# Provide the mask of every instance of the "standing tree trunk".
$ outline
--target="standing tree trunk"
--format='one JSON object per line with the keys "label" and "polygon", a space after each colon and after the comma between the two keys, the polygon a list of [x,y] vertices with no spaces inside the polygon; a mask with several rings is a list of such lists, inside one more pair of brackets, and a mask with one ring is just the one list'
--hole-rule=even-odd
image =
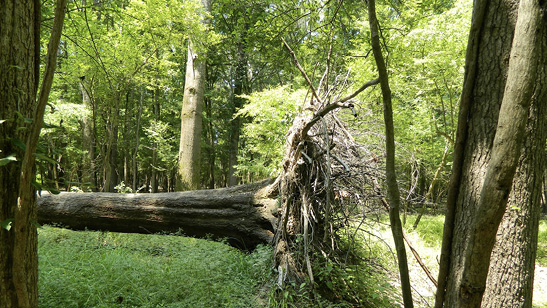
{"label": "standing tree trunk", "polygon": [[[3,156],[0,160],[0,307],[38,307],[37,265],[37,244],[35,191],[32,185],[35,174],[35,154],[49,92],[51,87],[66,4],[66,0],[59,0],[56,7],[54,24],[48,50],[44,77],[38,97],[36,95],[38,86],[40,55],[40,32],[41,10],[39,1],[3,1],[0,16],[0,86],[0,99],[2,103],[0,109],[0,144]],[[25,150],[15,145],[15,141],[26,142]],[[34,121],[28,127],[22,118],[30,118]]]}
{"label": "standing tree trunk", "polygon": [[135,144],[135,148],[132,154],[132,177],[133,175],[132,182],[132,191],[137,192],[138,179],[137,160],[137,156],[140,143],[140,125],[143,107],[144,93],[144,89],[142,85],[140,91],[139,107],[137,115],[137,122],[135,134],[136,136]]}
{"label": "standing tree trunk", "polygon": [[96,190],[97,180],[95,166],[95,146],[94,123],[93,117],[94,111],[94,107],[87,89],[84,84],[84,77],[80,77],[79,83],[84,106],[90,111],[91,115],[85,115],[82,120],[82,131],[83,135],[82,138],[84,149],[88,151],[87,155],[84,157],[83,172],[83,185],[91,187],[92,190]]}
{"label": "standing tree trunk", "polygon": [[[532,99],[532,106],[525,135],[530,137],[524,139],[524,150],[521,154],[510,194],[506,211],[497,233],[496,243],[493,249],[482,307],[494,308],[499,307],[512,307],[519,308],[532,307],[532,301],[534,274],[538,234],[538,227],[541,210],[541,196],[545,165],[545,143],[547,136],[547,64],[547,56],[544,51],[540,56],[537,67],[536,89]],[[547,25],[544,24],[541,28],[543,41],[539,48],[543,51],[547,50]]]}
{"label": "standing tree trunk", "polygon": [[105,156],[105,179],[104,192],[114,192],[115,187],[118,183],[117,160],[118,133],[119,127],[119,117],[121,93],[118,89],[116,92],[115,90],[114,104],[113,109],[110,110],[110,120],[107,125],[108,139]]}
{"label": "standing tree trunk", "polygon": [[389,203],[389,214],[392,232],[397,255],[401,284],[404,306],[413,308],[413,304],[406,251],[403,236],[402,226],[399,214],[400,210],[400,197],[395,168],[395,151],[394,130],[391,94],[386,66],[384,60],[380,43],[378,21],[376,15],[374,0],[368,0],[368,11],[371,34],[371,43],[373,52],[379,75],[383,101],[386,142],[386,174],[387,192]]}
{"label": "standing tree trunk", "polygon": [[[199,189],[200,185],[200,167],[201,145],[202,117],[202,113],[204,102],[204,88],[206,76],[206,58],[205,53],[196,53],[191,39],[188,40],[188,57],[186,67],[186,72],[183,104],[181,114],[181,135],[179,149],[179,156],[176,189],[177,191],[194,190]],[[203,7],[206,12],[210,12],[210,0],[202,0]],[[203,17],[203,23],[208,24],[207,18]]]}
{"label": "standing tree trunk", "polygon": [[[519,164],[522,171],[527,169],[526,164],[535,165],[534,159],[520,159],[520,142],[525,139],[525,152],[533,151],[532,145],[540,141],[541,134],[524,134],[526,122],[533,126],[533,112],[529,112],[529,103],[539,103],[532,96],[536,82],[535,77],[539,59],[540,42],[538,36],[541,21],[538,4],[527,0],[521,2],[504,0],[477,2],[474,11],[466,61],[466,70],[460,112],[451,183],[447,206],[447,211],[436,301],[436,307],[473,307],[479,307],[484,293],[491,252],[498,226],[502,218],[513,181],[515,170]],[[532,179],[521,172],[515,185],[521,180],[526,182]],[[546,85],[544,80],[539,82],[536,91]],[[527,204],[529,200],[517,199],[520,205]],[[528,198],[516,194],[514,198]],[[517,292],[522,292],[523,283]],[[517,279],[514,275],[510,280]],[[501,304],[492,303],[497,307]]]}
{"label": "standing tree trunk", "polygon": [[[244,89],[247,82],[247,74],[246,69],[247,65],[243,42],[238,42],[237,58],[235,72],[234,85],[232,98],[233,104],[233,114],[236,114],[238,110],[243,106],[244,99],[239,96],[245,93]],[[229,156],[228,186],[234,186],[238,184],[239,178],[235,175],[239,146],[239,142],[242,122],[240,117],[234,117],[231,122],[230,133]],[[244,37],[239,39],[243,41]]]}
{"label": "standing tree trunk", "polygon": [[[158,193],[158,166],[157,168],[158,148],[157,150],[158,144],[154,141],[152,145],[152,161],[151,168],[152,166],[151,175],[151,193]],[[160,120],[160,111],[159,94],[160,90],[159,87],[154,90],[154,116],[155,120]],[[156,79],[160,77],[156,75]]]}

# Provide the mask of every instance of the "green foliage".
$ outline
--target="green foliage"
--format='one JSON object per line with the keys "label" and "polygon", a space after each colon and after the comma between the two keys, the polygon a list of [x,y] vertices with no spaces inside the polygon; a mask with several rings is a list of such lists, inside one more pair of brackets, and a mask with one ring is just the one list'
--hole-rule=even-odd
{"label": "green foliage", "polygon": [[119,184],[114,187],[116,191],[117,192],[122,194],[129,193],[133,193],[133,191],[131,187],[126,186],[126,184],[122,180]]}
{"label": "green foliage", "polygon": [[539,225],[538,241],[537,256],[537,262],[543,266],[547,266],[547,219],[541,219]]}
{"label": "green foliage", "polygon": [[8,231],[10,231],[12,227],[14,220],[13,218],[9,218],[0,222],[0,227]]}
{"label": "green foliage", "polygon": [[46,226],[39,230],[39,285],[40,307],[152,307],[266,307],[264,292],[260,289],[270,278],[271,248],[263,246],[257,248],[252,254],[246,254],[220,243],[169,235],[147,235],[100,232],[78,232]]}
{"label": "green foliage", "polygon": [[306,93],[304,90],[295,90],[291,89],[287,86],[283,86],[243,96],[248,102],[244,107],[239,110],[236,116],[250,118],[249,122],[244,125],[242,132],[245,143],[245,147],[240,149],[239,156],[239,164],[237,167],[240,177],[250,173],[257,178],[261,178],[275,176],[280,172],[280,165],[283,157],[285,141],[287,132],[299,110]]}
{"label": "green foliage", "polygon": [[412,227],[418,215],[411,215],[407,217],[407,222],[406,226],[407,232],[411,232],[415,231],[420,234],[421,239],[428,245],[431,247],[441,247],[444,225],[444,215],[438,215],[432,216],[428,215],[424,215],[420,221],[416,230],[412,230]]}
{"label": "green foliage", "polygon": [[0,159],[0,166],[3,166],[11,162],[17,161],[15,154],[11,154],[5,157],[1,158]]}

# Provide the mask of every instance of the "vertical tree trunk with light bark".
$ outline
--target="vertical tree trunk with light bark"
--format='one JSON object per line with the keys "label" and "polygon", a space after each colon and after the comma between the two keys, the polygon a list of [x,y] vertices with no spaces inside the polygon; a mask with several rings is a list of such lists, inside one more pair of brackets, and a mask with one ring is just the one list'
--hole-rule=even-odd
{"label": "vertical tree trunk with light bark", "polygon": [[205,74],[205,68],[206,64],[202,54],[196,54],[193,49],[191,40],[189,39],[184,96],[181,114],[181,135],[179,149],[178,172],[178,180],[176,186],[176,191],[194,190],[199,188],[200,184],[200,166],[201,144],[202,118],[203,101]]}
{"label": "vertical tree trunk with light bark", "polygon": [[93,116],[94,112],[94,107],[89,94],[88,90],[85,86],[84,81],[84,77],[82,77],[79,83],[82,96],[82,100],[85,107],[88,109],[89,115],[85,115],[82,121],[82,141],[84,149],[88,151],[87,155],[84,157],[83,168],[83,185],[87,186],[88,185],[94,190],[96,190],[97,184],[95,165],[95,147],[94,124]]}
{"label": "vertical tree trunk with light bark", "polygon": [[[204,88],[206,76],[206,57],[205,53],[196,53],[191,39],[189,39],[184,94],[181,116],[181,136],[180,140],[176,190],[180,191],[200,189],[200,167],[201,145],[202,119],[202,113],[204,102]],[[210,0],[202,0],[202,4],[206,12],[210,12]],[[203,22],[207,24],[208,20],[204,17]]]}

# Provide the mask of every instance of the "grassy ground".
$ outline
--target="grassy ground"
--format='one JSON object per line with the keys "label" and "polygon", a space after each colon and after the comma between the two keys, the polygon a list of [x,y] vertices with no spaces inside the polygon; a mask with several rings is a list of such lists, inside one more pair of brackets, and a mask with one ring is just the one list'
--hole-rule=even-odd
{"label": "grassy ground", "polygon": [[271,249],[265,247],[259,248],[251,254],[245,254],[221,243],[177,236],[129,234],[94,232],[78,232],[45,226],[39,230],[39,308],[102,307],[267,307],[268,294],[262,291],[263,285],[271,279]]}
{"label": "grassy ground", "polygon": [[[106,307],[332,307],[350,307],[349,303],[330,304],[323,300],[312,300],[300,284],[275,296],[271,287],[276,274],[272,272],[271,247],[260,247],[252,253],[244,253],[221,243],[172,235],[151,235],[98,232],[78,232],[45,226],[39,229],[39,308]],[[364,307],[396,307],[398,302],[397,267],[387,218],[382,217],[376,222],[370,222],[358,236],[353,233],[347,236],[354,239],[361,258],[366,264],[343,268],[333,268],[331,264],[315,264],[316,281],[321,281],[330,288],[338,288],[339,295],[349,290],[361,298]],[[408,236],[436,279],[444,216],[424,216],[416,230],[410,230],[416,216],[408,216],[406,224]],[[540,224],[534,303],[534,307],[547,307],[547,220],[542,220]],[[407,251],[416,307],[426,307],[432,304],[435,289],[411,254]]]}
{"label": "grassy ground", "polygon": [[[438,257],[441,245],[444,220],[444,216],[440,215],[434,216],[423,216],[416,230],[412,230],[412,226],[416,218],[415,214],[408,217],[406,225],[406,231],[413,244],[427,265],[437,279],[438,267]],[[547,220],[543,219],[540,223],[538,241],[538,247],[536,261],[536,272],[534,284],[534,307],[547,307]],[[415,287],[415,300],[421,301],[425,307],[426,300],[429,304],[433,303],[434,288],[409,252],[409,262],[411,266],[411,278]]]}

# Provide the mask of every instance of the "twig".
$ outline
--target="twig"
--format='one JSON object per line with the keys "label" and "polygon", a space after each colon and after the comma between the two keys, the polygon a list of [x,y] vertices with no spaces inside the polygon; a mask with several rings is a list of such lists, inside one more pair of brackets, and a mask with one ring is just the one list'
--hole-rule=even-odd
{"label": "twig", "polygon": [[287,43],[282,36],[281,39],[284,45],[289,52],[292,56],[295,63],[297,67],[302,74],[311,90],[313,95],[317,101],[321,104],[322,102],[317,93],[311,81],[300,64],[294,52]]}

